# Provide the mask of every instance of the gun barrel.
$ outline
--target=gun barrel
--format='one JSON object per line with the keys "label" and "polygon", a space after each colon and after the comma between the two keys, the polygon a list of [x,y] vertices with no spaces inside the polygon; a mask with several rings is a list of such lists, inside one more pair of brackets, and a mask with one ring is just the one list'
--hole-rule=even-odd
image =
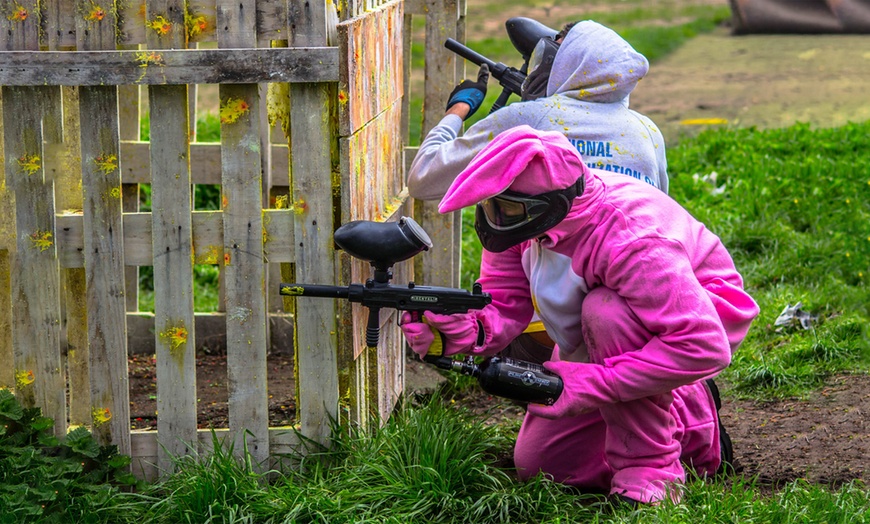
{"label": "gun barrel", "polygon": [[501,63],[497,63],[490,59],[473,50],[452,38],[448,38],[444,44],[447,49],[477,65],[481,65],[485,63],[489,66],[491,74],[498,78],[501,73],[507,66]]}
{"label": "gun barrel", "polygon": [[351,290],[347,287],[326,285],[287,283],[281,283],[279,286],[279,294],[286,296],[305,296],[331,298],[340,298],[347,299]]}

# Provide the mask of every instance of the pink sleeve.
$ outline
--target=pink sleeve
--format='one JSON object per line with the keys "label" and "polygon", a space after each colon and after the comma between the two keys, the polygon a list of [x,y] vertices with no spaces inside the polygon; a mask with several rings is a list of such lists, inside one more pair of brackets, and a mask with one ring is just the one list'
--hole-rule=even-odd
{"label": "pink sleeve", "polygon": [[473,353],[481,355],[491,355],[500,352],[517,336],[523,332],[532,318],[533,308],[528,280],[522,266],[521,258],[522,254],[520,245],[498,254],[484,250],[482,256],[480,282],[484,291],[491,293],[493,297],[492,306],[485,309],[486,317],[485,328],[491,331],[491,336],[486,345]]}
{"label": "pink sleeve", "polygon": [[[693,264],[682,245],[674,241],[643,239],[634,242],[614,258],[608,267],[603,284],[622,296],[647,330],[655,335],[643,348],[624,348],[623,353],[605,360],[603,373],[600,377],[602,392],[610,390],[605,396],[624,401],[660,394],[713,375],[730,365],[731,344],[709,293],[699,282],[693,270]],[[725,279],[738,274],[731,264],[717,269]]]}

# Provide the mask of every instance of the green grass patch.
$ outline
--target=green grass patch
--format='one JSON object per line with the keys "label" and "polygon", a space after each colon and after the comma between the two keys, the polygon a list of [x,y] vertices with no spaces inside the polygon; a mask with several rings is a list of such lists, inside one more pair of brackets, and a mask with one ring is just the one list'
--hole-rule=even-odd
{"label": "green grass patch", "polygon": [[347,425],[335,426],[329,449],[309,443],[305,453],[284,457],[288,466],[284,471],[258,473],[246,452],[241,459],[229,448],[215,440],[215,454],[178,458],[176,473],[135,493],[117,493],[106,503],[95,506],[88,522],[137,523],[219,522],[224,523],[480,523],[530,522],[547,524],[582,522],[615,523],[759,522],[772,523],[805,522],[850,523],[870,512],[870,492],[858,481],[834,489],[798,481],[772,492],[762,489],[754,480],[736,477],[724,482],[692,478],[685,484],[682,504],[639,508],[613,507],[600,495],[584,495],[541,477],[520,484],[504,466],[503,456],[510,453],[517,429],[489,423],[457,406],[449,406],[435,397],[421,405],[399,409],[382,429],[369,434]]}
{"label": "green grass patch", "polygon": [[[806,124],[768,131],[753,129],[708,131],[668,151],[672,196],[722,238],[746,281],[747,288],[760,304],[762,312],[726,375],[743,394],[770,397],[801,395],[821,384],[832,373],[868,369],[867,327],[870,316],[870,204],[870,122],[829,129],[814,129]],[[803,310],[817,316],[812,329],[773,325],[784,307],[801,302]]]}

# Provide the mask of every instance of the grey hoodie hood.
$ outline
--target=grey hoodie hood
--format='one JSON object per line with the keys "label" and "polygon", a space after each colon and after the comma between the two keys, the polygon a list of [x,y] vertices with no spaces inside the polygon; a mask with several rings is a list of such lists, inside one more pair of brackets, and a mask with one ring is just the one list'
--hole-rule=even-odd
{"label": "grey hoodie hood", "polygon": [[622,102],[627,105],[629,95],[639,81],[648,72],[649,64],[646,58],[632,48],[630,44],[612,30],[596,22],[589,20],[576,23],[563,40],[554,60],[547,87],[547,95],[560,94],[585,101],[603,103]]}

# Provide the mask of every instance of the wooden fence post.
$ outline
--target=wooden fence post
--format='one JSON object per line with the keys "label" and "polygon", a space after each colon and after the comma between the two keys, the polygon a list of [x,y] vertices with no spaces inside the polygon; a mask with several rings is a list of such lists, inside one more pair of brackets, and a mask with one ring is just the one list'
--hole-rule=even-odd
{"label": "wooden fence post", "polygon": [[[5,170],[7,183],[16,195],[16,248],[11,271],[13,351],[13,361],[17,393],[25,405],[41,407],[43,415],[55,420],[54,434],[61,436],[66,433],[66,395],[60,351],[60,289],[57,254],[53,179],[45,177],[42,118],[45,108],[49,107],[50,87],[11,87],[3,86],[2,99],[7,109],[3,115]],[[39,50],[38,3],[33,0],[0,3],[0,49]]]}
{"label": "wooden fence post", "polygon": [[[79,114],[81,137],[82,186],[84,195],[85,269],[87,285],[88,325],[91,426],[95,437],[103,444],[116,444],[121,453],[130,454],[130,414],[127,355],[125,281],[123,242],[122,199],[118,118],[118,95],[116,86],[80,87]],[[115,49],[115,18],[110,9],[101,20],[89,20],[83,16],[77,17],[77,47],[81,50]],[[79,3],[77,12],[86,13],[92,4],[87,0]]]}
{"label": "wooden fence post", "polygon": [[[251,213],[263,207],[261,149],[268,146],[261,137],[259,88],[257,84],[221,84],[219,89],[222,118],[221,129],[221,145],[224,257],[223,267],[226,296],[227,355],[230,429],[237,453],[249,452],[258,464],[268,467],[269,448],[268,437],[268,400],[265,386],[267,344],[266,267],[263,255],[263,213]],[[221,48],[256,47],[256,10],[254,0],[222,0],[217,5],[218,43]]]}
{"label": "wooden fence post", "polygon": [[[149,91],[150,123],[150,157],[152,192],[152,239],[155,306],[155,336],[157,357],[158,465],[160,472],[174,471],[173,456],[182,456],[195,451],[197,443],[196,383],[193,290],[193,263],[188,89],[186,85],[151,85]],[[151,0],[146,5],[146,40],[149,49],[186,48],[185,3],[180,0]]]}

